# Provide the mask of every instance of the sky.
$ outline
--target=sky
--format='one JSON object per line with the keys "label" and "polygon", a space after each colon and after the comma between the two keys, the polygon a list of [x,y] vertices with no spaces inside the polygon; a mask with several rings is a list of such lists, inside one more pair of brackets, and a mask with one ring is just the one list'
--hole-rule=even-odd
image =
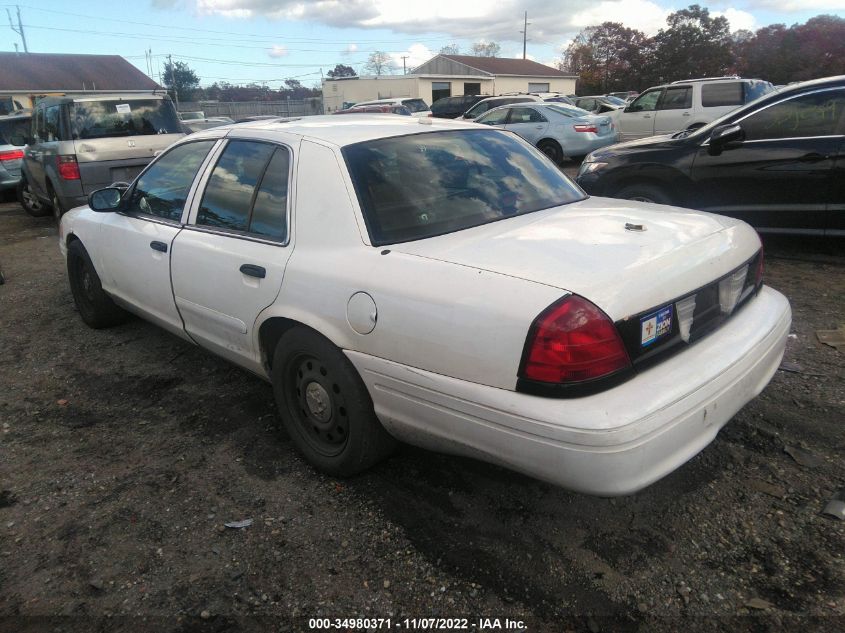
{"label": "sky", "polygon": [[[321,77],[338,63],[353,67],[360,75],[370,53],[383,50],[393,57],[398,73],[425,62],[447,44],[457,44],[462,53],[469,54],[472,43],[481,40],[500,43],[502,57],[521,57],[524,11],[528,11],[528,58],[552,65],[560,60],[562,50],[582,28],[613,20],[654,35],[664,24],[667,15],[696,1],[634,0],[98,0],[70,3],[65,0],[24,0],[17,5],[0,3],[0,8],[9,10],[16,27],[16,5],[20,10],[29,52],[119,54],[158,81],[167,54],[190,65],[204,86],[223,81],[231,83],[263,83],[275,89],[287,79],[295,78],[307,86],[319,85]],[[727,16],[733,30],[758,28],[774,23],[795,24],[821,13],[845,17],[845,0],[731,0],[721,3],[697,0],[714,14]],[[15,51],[15,43],[23,50],[20,37],[5,19],[0,23],[0,50]],[[153,55],[148,66],[146,51]]]}

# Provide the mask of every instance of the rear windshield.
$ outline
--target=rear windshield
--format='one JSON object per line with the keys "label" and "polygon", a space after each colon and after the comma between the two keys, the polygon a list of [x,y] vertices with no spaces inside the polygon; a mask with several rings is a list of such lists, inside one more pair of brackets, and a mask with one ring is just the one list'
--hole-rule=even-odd
{"label": "rear windshield", "polygon": [[745,102],[748,103],[755,100],[760,97],[773,91],[774,89],[773,85],[770,82],[755,80],[754,81],[750,81],[745,84]]}
{"label": "rear windshield", "polygon": [[429,109],[428,105],[421,99],[408,99],[402,101],[401,104],[407,108],[412,112],[419,112],[428,111]]}
{"label": "rear windshield", "polygon": [[540,153],[511,134],[492,130],[459,130],[417,134],[359,143],[345,147],[342,151],[355,187],[373,245],[381,245],[421,239],[452,232],[576,201],[585,197],[582,191]]}
{"label": "rear windshield", "polygon": [[0,120],[0,145],[13,145],[22,146],[26,144],[26,140],[30,133],[31,118],[14,118],[12,119]]}
{"label": "rear windshield", "polygon": [[560,105],[548,105],[547,108],[570,118],[575,117],[591,116],[592,113],[576,106]]}
{"label": "rear windshield", "polygon": [[175,109],[171,101],[164,99],[116,101],[86,101],[73,103],[70,107],[70,119],[74,139],[89,139],[110,137],[180,133],[182,129]]}

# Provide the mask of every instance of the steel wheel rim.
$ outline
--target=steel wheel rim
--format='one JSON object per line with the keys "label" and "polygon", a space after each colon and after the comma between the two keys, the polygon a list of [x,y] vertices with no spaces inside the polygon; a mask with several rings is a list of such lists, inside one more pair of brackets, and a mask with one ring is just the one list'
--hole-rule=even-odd
{"label": "steel wheel rim", "polygon": [[324,456],[331,457],[339,455],[347,445],[349,433],[349,419],[343,391],[324,363],[317,357],[304,353],[299,353],[288,364],[285,385],[285,395],[289,411],[302,436],[312,449]]}

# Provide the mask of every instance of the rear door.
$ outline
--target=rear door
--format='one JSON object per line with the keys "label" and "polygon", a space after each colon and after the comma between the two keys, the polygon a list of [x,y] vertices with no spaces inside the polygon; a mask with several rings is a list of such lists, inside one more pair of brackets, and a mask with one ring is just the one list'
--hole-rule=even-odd
{"label": "rear door", "polygon": [[185,143],[170,150],[144,172],[125,196],[119,212],[102,214],[100,225],[100,248],[96,249],[97,267],[104,289],[128,306],[171,332],[183,334],[182,322],[174,302],[170,270],[173,240],[182,228],[183,212],[196,187],[195,180],[202,167],[209,159],[209,153],[218,141],[212,139]]}
{"label": "rear door", "polygon": [[745,133],[745,140],[733,147],[728,147],[719,156],[711,156],[706,145],[699,149],[690,173],[696,189],[696,208],[741,218],[758,228],[774,231],[823,231],[828,223],[826,214],[832,193],[839,187],[833,183],[833,167],[843,139],[841,133],[837,133],[838,117],[845,105],[845,87],[817,90],[788,98],[752,112],[737,121]]}
{"label": "rear door", "polygon": [[620,131],[621,140],[626,141],[654,135],[655,112],[664,88],[656,88],[644,92],[619,114],[617,120]]}
{"label": "rear door", "polygon": [[673,86],[666,88],[658,103],[657,109],[654,114],[654,135],[667,134],[683,130],[690,124],[692,115],[693,91],[693,86]]}
{"label": "rear door", "polygon": [[538,141],[544,138],[549,126],[548,120],[538,111],[532,108],[524,107],[511,107],[510,114],[504,129],[514,132],[526,140],[536,145]]}
{"label": "rear door", "polygon": [[30,184],[43,196],[47,196],[47,189],[48,173],[52,172],[56,176],[58,150],[61,137],[61,105],[55,104],[36,109],[35,139],[33,144],[26,148],[25,157],[28,172],[32,181]]}
{"label": "rear door", "polygon": [[267,141],[231,138],[218,152],[214,164],[203,177],[185,229],[175,240],[172,257],[173,293],[187,333],[199,344],[241,365],[253,365],[260,352],[254,346],[254,329],[257,315],[274,301],[280,290],[285,269],[292,247],[289,241],[289,184],[292,179],[293,151],[291,147]]}

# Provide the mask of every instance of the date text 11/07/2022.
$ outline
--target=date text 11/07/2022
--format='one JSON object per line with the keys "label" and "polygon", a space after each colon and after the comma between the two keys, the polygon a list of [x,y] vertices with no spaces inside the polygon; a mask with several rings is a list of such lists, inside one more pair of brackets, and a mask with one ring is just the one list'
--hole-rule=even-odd
{"label": "date text 11/07/2022", "polygon": [[309,618],[308,627],[312,630],[343,630],[347,631],[366,630],[403,630],[464,630],[487,631],[527,631],[527,626],[523,620],[512,620],[508,618],[482,617],[480,618],[404,618],[400,619],[386,618]]}

